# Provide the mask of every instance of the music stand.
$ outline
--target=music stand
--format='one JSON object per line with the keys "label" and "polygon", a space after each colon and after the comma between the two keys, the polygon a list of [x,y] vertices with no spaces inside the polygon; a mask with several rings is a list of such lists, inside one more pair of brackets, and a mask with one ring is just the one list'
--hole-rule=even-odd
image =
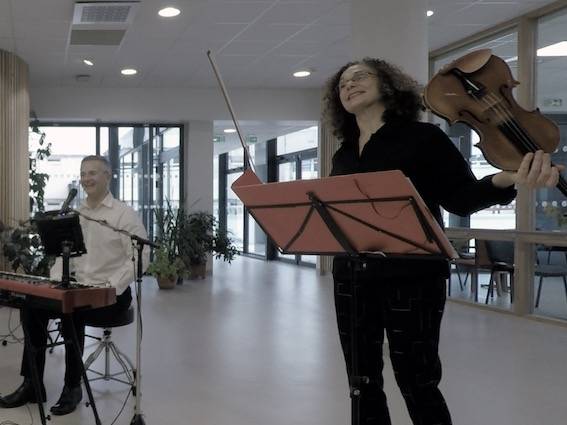
{"label": "music stand", "polygon": [[61,256],[63,264],[61,282],[61,288],[68,289],[70,285],[70,271],[69,266],[70,258],[80,256],[86,253],[82,231],[78,214],[68,214],[66,215],[59,215],[51,217],[45,216],[34,220],[37,226],[41,240],[47,255],[56,256]]}
{"label": "music stand", "polygon": [[359,413],[362,384],[369,382],[369,377],[359,376],[357,347],[358,291],[357,272],[363,268],[366,260],[373,257],[440,259],[456,258],[457,254],[437,222],[409,179],[399,170],[365,173],[330,177],[321,179],[263,184],[251,170],[246,170],[242,176],[233,183],[232,188],[256,221],[283,254],[346,255],[352,262],[350,281],[350,297],[351,359],[349,367],[349,378],[352,412],[352,425],[360,425]]}
{"label": "music stand", "polygon": [[[43,245],[47,255],[62,256],[63,268],[60,289],[72,290],[70,283],[70,258],[79,256],[87,252],[84,242],[82,231],[78,214],[57,215],[47,213],[34,219]],[[69,325],[71,337],[70,344],[79,360],[82,378],[97,425],[101,424],[86,372],[83,364],[81,351],[73,319],[72,313],[65,313],[66,321]],[[35,393],[38,401],[38,407],[42,424],[46,425],[46,417],[41,400],[40,380],[34,359],[36,354],[34,349],[29,340],[28,332],[24,332],[30,366]],[[69,340],[64,342],[69,345]]]}

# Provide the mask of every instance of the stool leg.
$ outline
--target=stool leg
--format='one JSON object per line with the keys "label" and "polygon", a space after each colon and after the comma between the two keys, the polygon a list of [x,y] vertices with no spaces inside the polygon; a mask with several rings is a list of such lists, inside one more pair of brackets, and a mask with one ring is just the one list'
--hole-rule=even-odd
{"label": "stool leg", "polygon": [[84,364],[85,365],[85,369],[89,369],[92,363],[97,359],[101,352],[104,347],[104,345],[101,341],[98,346],[94,352],[89,355]]}
{"label": "stool leg", "polygon": [[112,341],[110,344],[110,348],[114,356],[121,366],[127,379],[130,384],[134,384],[134,379],[131,371],[134,371],[134,368],[129,358],[121,352],[118,349]]}
{"label": "stool leg", "polygon": [[[103,379],[106,381],[112,380],[126,384],[131,386],[135,386],[135,369],[129,358],[117,348],[111,338],[112,330],[111,328],[105,328],[103,331],[103,335],[97,348],[87,359],[85,363],[86,368],[90,366],[99,356],[104,349],[105,362],[104,373],[99,372],[91,369],[89,371],[99,376],[91,380]],[[116,360],[122,369],[122,372],[111,373],[111,364],[110,366],[111,354]],[[127,376],[125,381],[116,377],[123,374]]]}
{"label": "stool leg", "polygon": [[105,367],[104,378],[107,382],[108,381],[111,375],[110,374],[110,360],[109,356],[110,352],[110,348],[109,347],[112,342],[105,342]]}

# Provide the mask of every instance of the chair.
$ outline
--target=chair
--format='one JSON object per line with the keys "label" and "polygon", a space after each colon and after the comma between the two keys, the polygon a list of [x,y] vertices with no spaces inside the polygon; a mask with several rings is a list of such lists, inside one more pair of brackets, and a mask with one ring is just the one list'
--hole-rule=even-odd
{"label": "chair", "polygon": [[514,297],[514,242],[510,241],[491,241],[478,239],[476,241],[477,259],[483,259],[479,261],[479,267],[490,271],[489,283],[485,303],[488,304],[489,297],[493,297],[494,287],[498,290],[499,276],[504,273],[508,275],[510,279],[510,302],[513,303]]}
{"label": "chair", "polygon": [[[89,355],[84,364],[86,370],[99,376],[89,380],[92,381],[102,379],[107,381],[112,380],[126,384],[126,385],[135,386],[135,369],[130,359],[120,351],[111,339],[112,328],[124,326],[131,324],[134,320],[134,308],[131,307],[121,314],[111,318],[106,317],[88,320],[85,324],[88,326],[104,329],[102,338],[92,337],[100,341],[94,352]],[[105,364],[104,373],[90,369],[91,364],[99,357],[103,350],[105,354]],[[110,373],[110,364],[111,354],[121,367],[121,371],[116,373]],[[125,374],[126,380],[117,377]]]}
{"label": "chair", "polygon": [[[544,247],[544,250],[547,254],[547,264],[540,264],[538,256],[538,263],[535,268],[535,275],[539,277],[537,293],[536,297],[535,308],[539,307],[543,283],[543,279],[547,277],[561,277],[563,281],[566,296],[567,298],[567,264],[553,264],[551,254],[554,250],[555,247]],[[561,248],[556,250],[565,253],[567,263],[567,251],[565,251],[565,247],[559,247]]]}
{"label": "chair", "polygon": [[[455,271],[458,278],[461,291],[466,287],[466,284],[470,274],[474,273],[476,260],[475,259],[475,254],[470,251],[469,240],[452,240],[450,241],[460,257],[452,260],[452,263],[455,267]],[[451,296],[451,273],[449,276],[448,295]],[[465,272],[465,277],[463,281],[460,273]]]}

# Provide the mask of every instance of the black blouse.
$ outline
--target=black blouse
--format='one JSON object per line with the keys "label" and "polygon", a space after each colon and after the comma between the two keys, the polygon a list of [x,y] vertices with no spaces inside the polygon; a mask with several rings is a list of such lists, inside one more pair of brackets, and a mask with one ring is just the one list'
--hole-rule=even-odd
{"label": "black blouse", "polygon": [[[428,123],[413,122],[404,124],[396,123],[386,123],[370,137],[359,156],[357,140],[344,142],[334,155],[331,175],[338,175],[399,169],[410,179],[438,222],[443,226],[441,207],[452,213],[464,216],[496,204],[508,204],[516,197],[516,191],[513,186],[504,189],[495,187],[491,181],[492,176],[487,176],[480,180],[476,179],[465,159],[444,132],[436,126]],[[374,260],[381,274],[392,275],[433,274],[442,274],[447,277],[448,270],[446,261],[394,259]],[[336,257],[334,265],[334,273],[342,268],[343,261]]]}

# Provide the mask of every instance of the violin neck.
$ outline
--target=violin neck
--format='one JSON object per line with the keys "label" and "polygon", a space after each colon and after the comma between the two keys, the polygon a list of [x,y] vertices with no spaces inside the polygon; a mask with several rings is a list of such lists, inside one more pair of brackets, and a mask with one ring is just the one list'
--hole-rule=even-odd
{"label": "violin neck", "polygon": [[[530,152],[535,152],[540,149],[530,136],[514,118],[509,120],[498,125],[499,130],[507,137],[518,150],[523,155]],[[566,198],[567,196],[567,182],[560,174],[557,187]]]}
{"label": "violin neck", "polygon": [[530,152],[536,152],[539,148],[538,146],[529,134],[525,131],[521,125],[516,119],[512,117],[505,120],[498,125],[498,128],[501,132],[523,156],[524,155]]}
{"label": "violin neck", "polygon": [[560,174],[559,179],[559,181],[557,185],[557,187],[566,198],[567,196],[567,182]]}

